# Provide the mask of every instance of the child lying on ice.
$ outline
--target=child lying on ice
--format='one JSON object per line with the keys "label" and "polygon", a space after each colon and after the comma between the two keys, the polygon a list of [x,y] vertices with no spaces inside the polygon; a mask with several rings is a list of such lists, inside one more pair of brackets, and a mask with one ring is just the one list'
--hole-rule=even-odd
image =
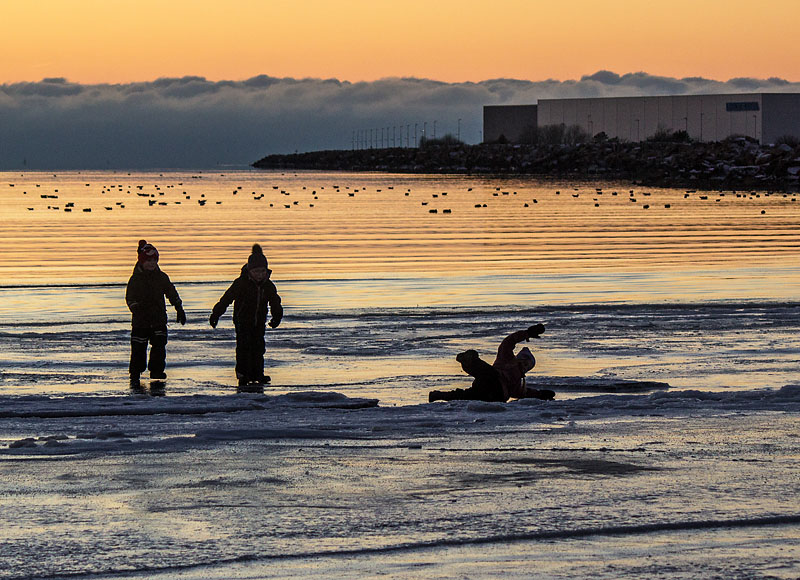
{"label": "child lying on ice", "polygon": [[527,329],[512,333],[502,341],[498,349],[497,357],[492,365],[480,359],[476,350],[468,350],[457,355],[456,360],[462,365],[462,369],[475,379],[469,389],[457,389],[450,391],[430,391],[429,402],[459,400],[477,400],[489,402],[504,402],[511,398],[532,398],[551,400],[556,396],[552,390],[530,388],[525,385],[525,374],[535,366],[535,357],[526,346],[515,355],[514,348],[520,342],[539,337],[545,330],[544,324],[536,324]]}

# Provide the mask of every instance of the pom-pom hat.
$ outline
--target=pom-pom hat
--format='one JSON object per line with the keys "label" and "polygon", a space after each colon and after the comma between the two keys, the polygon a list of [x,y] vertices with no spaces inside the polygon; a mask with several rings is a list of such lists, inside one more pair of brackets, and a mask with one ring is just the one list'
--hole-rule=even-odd
{"label": "pom-pom hat", "polygon": [[260,245],[256,243],[252,246],[251,254],[248,259],[247,264],[248,269],[251,270],[261,268],[268,269],[268,262],[266,257],[263,253],[263,251]]}
{"label": "pom-pom hat", "polygon": [[143,239],[139,241],[137,255],[138,253],[138,262],[142,262],[146,261],[151,260],[158,262],[159,256],[158,250],[151,244]]}

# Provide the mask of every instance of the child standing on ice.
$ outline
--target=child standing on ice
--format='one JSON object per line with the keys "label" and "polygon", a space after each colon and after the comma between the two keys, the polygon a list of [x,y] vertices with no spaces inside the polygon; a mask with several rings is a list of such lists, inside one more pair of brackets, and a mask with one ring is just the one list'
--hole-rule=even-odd
{"label": "child standing on ice", "polygon": [[213,308],[209,321],[212,327],[216,328],[218,321],[230,304],[234,304],[233,318],[236,334],[236,375],[240,387],[262,385],[270,382],[270,377],[264,374],[265,337],[267,316],[271,312],[270,328],[278,328],[283,314],[281,299],[273,282],[269,279],[272,272],[268,267],[268,262],[259,244],[254,244],[246,265],[242,267],[241,274],[232,284]]}
{"label": "child standing on ice", "polygon": [[511,398],[534,398],[548,400],[555,398],[555,393],[547,389],[536,389],[525,386],[525,374],[536,366],[535,357],[526,346],[515,355],[514,348],[520,342],[539,337],[545,330],[544,324],[536,324],[527,329],[514,332],[501,341],[495,362],[491,365],[481,359],[476,350],[468,350],[459,354],[456,358],[465,372],[475,378],[469,389],[455,389],[451,391],[430,391],[429,402],[459,400],[477,400],[489,402],[504,402]]}
{"label": "child standing on ice", "polygon": [[[131,386],[139,387],[141,373],[149,368],[151,379],[166,379],[165,366],[167,335],[167,316],[164,296],[174,307],[177,314],[177,321],[183,326],[186,322],[186,316],[178,292],[166,273],[160,270],[158,266],[159,253],[155,247],[144,240],[139,240],[137,253],[138,259],[126,288],[126,302],[132,314],[131,353],[129,368]],[[149,364],[147,358],[148,341],[151,346]]]}

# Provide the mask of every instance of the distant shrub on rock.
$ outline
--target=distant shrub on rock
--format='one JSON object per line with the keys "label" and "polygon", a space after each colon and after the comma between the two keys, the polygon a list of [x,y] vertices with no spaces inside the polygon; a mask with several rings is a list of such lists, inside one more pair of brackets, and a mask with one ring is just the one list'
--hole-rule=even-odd
{"label": "distant shrub on rock", "polygon": [[800,145],[800,138],[793,135],[783,135],[776,139],[775,145],[788,145],[789,147],[796,148]]}
{"label": "distant shrub on rock", "polygon": [[662,126],[659,126],[654,134],[646,139],[647,142],[656,143],[688,143],[693,141],[687,131],[683,130],[673,131]]}
{"label": "distant shrub on rock", "polygon": [[440,138],[433,138],[421,137],[419,145],[420,148],[440,147],[452,147],[465,145],[466,144],[451,134],[447,134]]}
{"label": "distant shrub on rock", "polygon": [[584,129],[577,125],[572,125],[568,126],[563,124],[546,125],[538,128],[537,135],[537,143],[541,145],[572,145],[589,142],[591,140],[589,135]]}

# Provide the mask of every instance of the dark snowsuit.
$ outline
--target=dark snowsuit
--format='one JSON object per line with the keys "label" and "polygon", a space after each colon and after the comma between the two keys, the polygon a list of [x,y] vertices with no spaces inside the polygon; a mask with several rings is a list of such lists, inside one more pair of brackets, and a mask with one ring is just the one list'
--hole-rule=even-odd
{"label": "dark snowsuit", "polygon": [[[126,290],[126,302],[132,314],[131,355],[129,370],[132,377],[138,377],[145,369],[149,369],[151,377],[158,378],[163,377],[165,366],[167,335],[167,316],[164,296],[177,309],[181,308],[182,302],[175,287],[171,282],[168,276],[157,267],[151,271],[145,270],[138,262],[129,280]],[[147,361],[147,349],[148,341],[151,345],[149,365]]]}
{"label": "dark snowsuit", "polygon": [[280,297],[274,284],[269,278],[272,272],[268,269],[266,279],[260,283],[253,280],[249,275],[247,266],[244,266],[240,275],[225,292],[212,311],[212,317],[219,319],[231,303],[234,303],[233,319],[236,332],[236,375],[241,382],[264,380],[265,328],[268,314],[271,313],[270,325],[276,328],[282,319],[283,311]]}
{"label": "dark snowsuit", "polygon": [[528,331],[523,330],[511,334],[502,341],[498,349],[497,357],[492,365],[480,359],[477,352],[473,350],[462,353],[457,357],[464,371],[475,379],[469,389],[456,389],[440,394],[444,400],[477,400],[491,402],[506,402],[510,397],[518,398],[525,397],[524,374],[520,369],[514,354],[514,347],[529,337]]}

